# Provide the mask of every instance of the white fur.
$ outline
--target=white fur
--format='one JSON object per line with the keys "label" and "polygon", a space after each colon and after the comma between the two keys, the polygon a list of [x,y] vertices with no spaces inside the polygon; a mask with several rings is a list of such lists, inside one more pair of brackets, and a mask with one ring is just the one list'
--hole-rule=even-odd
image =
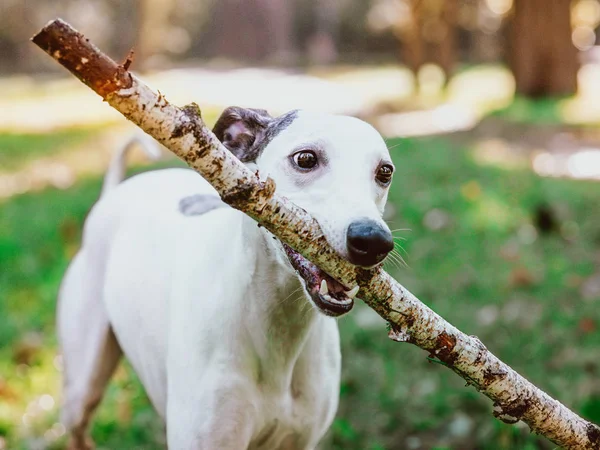
{"label": "white fur", "polygon": [[[92,210],[85,224],[82,247],[67,271],[61,290],[58,315],[59,336],[65,360],[65,391],[64,420],[72,435],[71,448],[85,448],[84,435],[94,404],[99,400],[122,351],[133,366],[155,407],[166,423],[169,449],[313,449],[329,428],[337,410],[340,378],[340,346],[336,320],[316,311],[277,242],[247,216],[226,206],[198,216],[183,216],[177,208],[181,198],[196,194],[214,194],[213,188],[192,170],[170,169],[142,174],[125,181],[104,194]],[[385,143],[374,129],[355,118],[303,113],[274,139],[255,163],[261,174],[274,178],[278,192],[304,208],[318,220],[332,246],[345,257],[345,232],[351,220],[364,217],[380,221],[388,190],[375,183],[374,175],[379,163],[390,159]],[[291,167],[290,154],[309,145],[317,145],[329,161],[312,173],[300,173]]]}

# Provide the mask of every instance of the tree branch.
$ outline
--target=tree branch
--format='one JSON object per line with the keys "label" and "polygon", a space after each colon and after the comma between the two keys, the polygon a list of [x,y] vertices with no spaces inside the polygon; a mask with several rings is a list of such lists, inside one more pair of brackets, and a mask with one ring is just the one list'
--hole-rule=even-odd
{"label": "tree branch", "polygon": [[223,146],[205,125],[198,106],[193,104],[180,108],[170,104],[160,93],[155,93],[128,71],[130,58],[120,66],[97,49],[85,37],[61,20],[54,20],[33,37],[34,42],[131,121],[164,145],[210,182],[228,204],[250,216],[280,239],[346,286],[360,285],[359,297],[390,324],[389,335],[392,339],[417,345],[459,375],[494,402],[494,415],[508,424],[523,420],[535,432],[566,448],[600,450],[600,428],[585,420],[539,389],[493,355],[476,337],[464,334],[435,313],[380,268],[369,270],[360,269],[339,257],[328,244],[317,222],[305,211],[277,194],[273,179],[262,180],[245,166]]}

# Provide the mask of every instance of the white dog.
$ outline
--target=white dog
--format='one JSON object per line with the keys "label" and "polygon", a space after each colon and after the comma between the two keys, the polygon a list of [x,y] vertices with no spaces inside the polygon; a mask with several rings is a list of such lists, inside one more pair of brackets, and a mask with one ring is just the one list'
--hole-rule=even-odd
{"label": "white dog", "polygon": [[[123,352],[141,380],[155,408],[166,423],[168,447],[173,450],[314,449],[328,429],[337,411],[341,362],[337,321],[333,318],[351,310],[358,289],[341,285],[243,214],[223,204],[211,186],[196,172],[184,169],[170,169],[145,173],[119,184],[125,159],[119,155],[108,172],[102,197],[93,208],[85,224],[82,247],[66,273],[59,296],[58,326],[65,367],[63,420],[71,435],[71,448],[87,448],[91,443],[86,436],[89,421]],[[393,248],[392,236],[382,217],[394,166],[382,137],[369,125],[355,118],[294,111],[274,119],[264,111],[232,107],[224,111],[214,128],[215,135],[242,161],[275,179],[278,192],[316,217],[329,243],[343,258],[364,267],[378,265]]]}

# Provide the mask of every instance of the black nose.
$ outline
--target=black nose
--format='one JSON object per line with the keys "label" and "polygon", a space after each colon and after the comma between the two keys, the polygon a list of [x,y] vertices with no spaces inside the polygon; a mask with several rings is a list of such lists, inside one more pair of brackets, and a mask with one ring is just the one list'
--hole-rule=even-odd
{"label": "black nose", "polygon": [[347,247],[351,262],[354,264],[368,267],[381,262],[394,247],[393,238],[390,231],[375,221],[367,219],[362,219],[351,223],[347,231]]}

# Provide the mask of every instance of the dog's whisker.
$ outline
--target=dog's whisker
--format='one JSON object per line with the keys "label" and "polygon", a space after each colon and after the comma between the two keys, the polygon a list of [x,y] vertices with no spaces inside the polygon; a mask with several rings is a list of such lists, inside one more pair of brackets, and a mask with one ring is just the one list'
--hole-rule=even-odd
{"label": "dog's whisker", "polygon": [[386,267],[386,266],[393,269],[400,269],[397,262],[393,257],[389,256],[388,257],[384,262],[384,267]]}
{"label": "dog's whisker", "polygon": [[391,252],[388,256],[390,261],[397,269],[401,269],[402,267],[401,263],[397,256],[394,252]]}
{"label": "dog's whisker", "polygon": [[408,257],[408,253],[404,247],[399,242],[395,242],[394,245],[394,249],[399,250],[397,251],[402,252]]}
{"label": "dog's whisker", "polygon": [[391,253],[392,254],[399,259],[404,267],[406,268],[410,267],[408,265],[402,256],[398,251],[394,249]]}
{"label": "dog's whisker", "polygon": [[413,229],[405,228],[400,228],[392,230],[391,231],[390,229],[391,233],[402,231],[406,231],[411,232],[412,230]]}
{"label": "dog's whisker", "polygon": [[[295,294],[299,292],[302,288],[302,285],[294,290],[288,295],[285,298],[279,299],[271,304],[266,310],[269,315],[270,315],[284,304]],[[293,303],[296,301],[294,300],[293,300],[289,303]]]}
{"label": "dog's whisker", "polygon": [[288,299],[293,295],[302,290],[304,288],[301,286],[299,287],[293,291],[286,297],[285,298],[282,302],[282,303],[286,301]]}
{"label": "dog's whisker", "polygon": [[390,147],[387,147],[388,151],[393,149],[403,144],[401,143],[403,142],[399,142],[395,144]]}
{"label": "dog's whisker", "polygon": [[407,266],[406,263],[402,257],[399,253],[396,248],[396,243],[393,250],[387,255],[392,259],[399,269],[403,268]]}
{"label": "dog's whisker", "polygon": [[[302,321],[305,319],[312,309],[316,308],[315,307],[310,301],[306,301],[304,305],[301,306],[300,319]],[[305,297],[303,296],[298,296],[297,301]]]}
{"label": "dog's whisker", "polygon": [[388,257],[392,260],[396,262],[399,261],[397,256],[397,252],[393,250],[388,254]]}
{"label": "dog's whisker", "polygon": [[[271,312],[279,307],[283,304],[294,295],[303,289],[302,285],[293,291],[286,297],[280,300],[279,300],[272,305],[269,312]],[[296,303],[297,299],[296,300],[292,300],[291,303]]]}

